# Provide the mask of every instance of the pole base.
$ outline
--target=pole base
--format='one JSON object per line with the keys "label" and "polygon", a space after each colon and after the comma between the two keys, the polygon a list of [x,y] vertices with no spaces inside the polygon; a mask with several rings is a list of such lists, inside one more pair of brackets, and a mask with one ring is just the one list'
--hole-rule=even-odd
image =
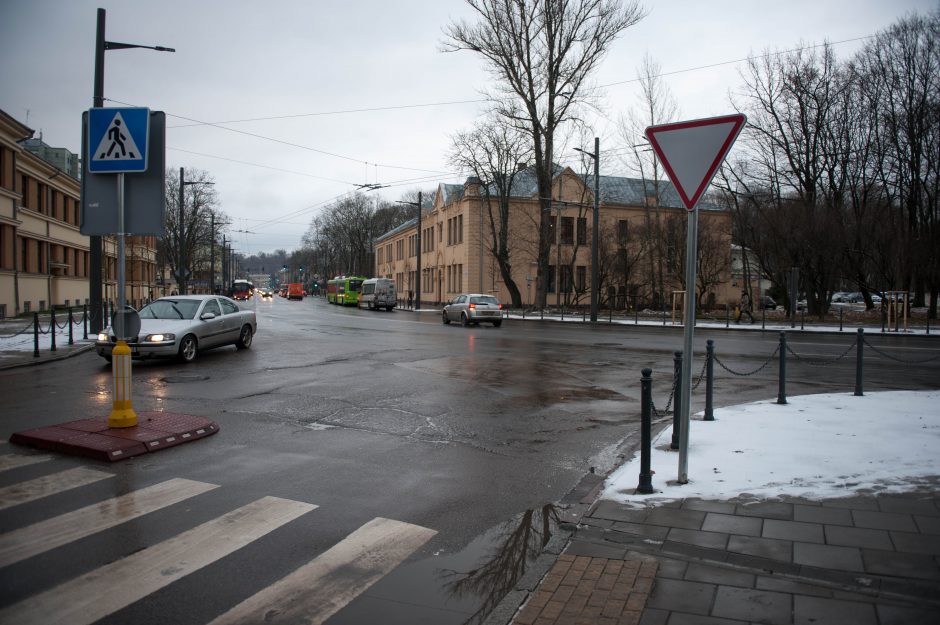
{"label": "pole base", "polygon": [[134,427],[138,425],[138,421],[136,413],[131,405],[131,401],[113,401],[112,410],[108,418],[108,427],[113,428],[121,428]]}

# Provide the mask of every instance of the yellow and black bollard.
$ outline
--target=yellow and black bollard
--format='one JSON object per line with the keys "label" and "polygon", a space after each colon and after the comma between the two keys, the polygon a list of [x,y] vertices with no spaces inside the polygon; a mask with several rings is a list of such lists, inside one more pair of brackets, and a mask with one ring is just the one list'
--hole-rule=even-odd
{"label": "yellow and black bollard", "polygon": [[125,340],[118,340],[112,351],[112,371],[114,392],[111,413],[108,419],[108,426],[118,428],[133,427],[137,425],[137,416],[132,406],[132,364],[131,351]]}

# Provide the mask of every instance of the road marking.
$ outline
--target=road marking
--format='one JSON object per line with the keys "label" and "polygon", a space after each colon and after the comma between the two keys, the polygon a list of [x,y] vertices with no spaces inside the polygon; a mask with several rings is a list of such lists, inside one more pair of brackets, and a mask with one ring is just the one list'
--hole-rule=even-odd
{"label": "road marking", "polygon": [[39,499],[68,490],[113,477],[113,474],[100,471],[86,467],[78,467],[9,486],[0,488],[0,509],[3,509]]}
{"label": "road marking", "polygon": [[116,497],[28,526],[3,534],[0,538],[0,567],[6,566],[109,528],[151,512],[214,489],[217,485],[178,478],[170,480]]}
{"label": "road marking", "polygon": [[4,471],[16,468],[27,466],[41,462],[51,460],[53,456],[43,455],[29,455],[7,454],[5,455],[0,455],[0,471]]}
{"label": "road marking", "polygon": [[314,509],[315,505],[272,497],[265,497],[174,537],[107,565],[0,611],[0,622],[27,625],[87,625],[107,616],[232,553],[294,519]]}
{"label": "road marking", "polygon": [[310,562],[216,618],[209,625],[265,624],[302,622],[308,625],[320,625],[389,572],[438,532],[434,530],[389,519],[375,518]]}

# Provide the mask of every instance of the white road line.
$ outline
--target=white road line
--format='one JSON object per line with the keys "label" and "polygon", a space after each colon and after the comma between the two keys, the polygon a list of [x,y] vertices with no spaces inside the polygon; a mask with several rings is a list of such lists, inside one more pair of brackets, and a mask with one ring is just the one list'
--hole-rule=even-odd
{"label": "white road line", "polygon": [[75,468],[0,488],[0,509],[3,509],[39,499],[68,490],[109,478],[115,475],[86,467]]}
{"label": "white road line", "polygon": [[87,625],[131,604],[193,572],[198,570],[230,554],[288,522],[314,509],[315,505],[272,497],[265,497],[168,540],[116,561],[0,611],[0,622],[27,625]]}
{"label": "white road line", "polygon": [[178,478],[170,480],[116,497],[28,526],[0,535],[0,568],[117,525],[124,522],[216,488],[217,485]]}
{"label": "white road line", "polygon": [[434,530],[389,519],[375,518],[310,562],[216,618],[208,625],[221,625],[295,623],[301,622],[307,625],[320,625],[393,569],[438,532]]}
{"label": "white road line", "polygon": [[53,456],[43,455],[29,455],[7,454],[5,455],[0,455],[0,471],[4,471],[16,468],[27,466],[41,462],[51,460]]}

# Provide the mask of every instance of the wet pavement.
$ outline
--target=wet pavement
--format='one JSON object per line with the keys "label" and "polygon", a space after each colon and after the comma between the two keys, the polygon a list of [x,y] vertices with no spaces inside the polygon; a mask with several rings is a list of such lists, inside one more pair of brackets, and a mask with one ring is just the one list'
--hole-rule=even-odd
{"label": "wet pavement", "polygon": [[594,503],[580,520],[572,536],[538,584],[520,588],[487,620],[488,625],[636,624],[647,625],[768,623],[775,625],[803,624],[912,625],[940,622],[940,480],[935,479],[906,494],[872,494],[819,501],[799,498],[713,501],[689,499],[639,508],[604,500]]}

